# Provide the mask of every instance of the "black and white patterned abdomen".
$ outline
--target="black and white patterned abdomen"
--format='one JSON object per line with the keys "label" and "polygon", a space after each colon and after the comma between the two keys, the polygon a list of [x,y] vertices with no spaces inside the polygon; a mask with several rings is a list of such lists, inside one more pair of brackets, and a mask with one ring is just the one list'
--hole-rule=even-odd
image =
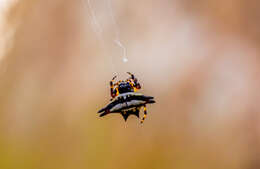
{"label": "black and white patterned abdomen", "polygon": [[150,104],[155,102],[151,96],[146,96],[140,93],[134,92],[129,92],[121,94],[120,94],[116,97],[104,108],[99,111],[99,113],[104,111],[108,111],[112,113],[113,112],[117,112],[129,110],[133,109],[137,107],[140,107],[146,104]]}

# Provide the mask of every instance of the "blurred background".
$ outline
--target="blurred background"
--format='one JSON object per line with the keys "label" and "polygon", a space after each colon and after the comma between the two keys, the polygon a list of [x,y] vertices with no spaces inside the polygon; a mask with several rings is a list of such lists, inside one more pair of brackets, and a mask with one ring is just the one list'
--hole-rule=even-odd
{"label": "blurred background", "polygon": [[[0,33],[0,169],[174,169],[260,169],[260,163],[260,95],[259,91],[260,81],[260,22],[259,1],[253,0],[138,0],[125,1],[111,0],[111,6],[117,25],[113,21],[108,5],[109,0],[91,0],[91,5],[82,0],[1,0]],[[126,71],[134,73],[143,87],[140,92],[155,97],[157,103],[148,106],[148,115],[143,125],[139,124],[140,120],[132,115],[126,123],[120,115],[115,114],[99,118],[96,112],[108,103],[110,98],[109,82],[116,73],[120,79],[128,78]],[[127,48],[128,63],[122,62],[122,51],[114,42],[118,32],[120,40]]]}

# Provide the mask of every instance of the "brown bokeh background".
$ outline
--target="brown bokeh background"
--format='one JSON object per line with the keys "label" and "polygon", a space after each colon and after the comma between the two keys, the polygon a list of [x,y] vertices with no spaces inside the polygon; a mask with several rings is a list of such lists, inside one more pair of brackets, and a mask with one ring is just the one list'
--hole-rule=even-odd
{"label": "brown bokeh background", "polygon": [[[260,109],[259,77],[260,65],[260,21],[259,2],[255,0],[157,0],[127,1],[111,0],[118,28],[113,24],[105,0],[91,1],[99,23],[103,31],[98,33],[89,9],[81,0],[18,0],[11,5],[5,14],[6,22],[2,33],[9,35],[5,43],[5,51],[0,63],[0,169],[167,169],[260,169],[260,119],[259,115]],[[109,101],[109,80],[117,73],[120,79],[127,78],[126,71],[134,72],[143,86],[142,93],[154,96],[157,103],[148,107],[148,117],[142,126],[135,117],[130,117],[126,124],[120,115],[111,115],[101,119],[96,112]],[[127,47],[128,63],[122,62],[122,50],[113,42],[117,28],[120,32],[120,39]]]}

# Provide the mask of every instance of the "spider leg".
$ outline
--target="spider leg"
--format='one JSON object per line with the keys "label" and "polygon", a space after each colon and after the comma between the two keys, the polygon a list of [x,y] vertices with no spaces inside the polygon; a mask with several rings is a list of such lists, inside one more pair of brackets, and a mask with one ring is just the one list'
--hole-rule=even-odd
{"label": "spider leg", "polygon": [[147,109],[145,104],[144,106],[144,115],[141,121],[141,125],[143,123],[147,115]]}
{"label": "spider leg", "polygon": [[133,73],[127,72],[131,77],[129,79],[133,85],[133,86],[136,92],[136,89],[141,89],[141,86],[139,82],[138,83],[138,79],[132,74]]}
{"label": "spider leg", "polygon": [[128,72],[127,73],[132,77],[130,78],[134,80],[135,78],[135,77],[132,73]]}
{"label": "spider leg", "polygon": [[114,76],[110,82],[110,91],[112,99],[116,96],[116,90],[114,90],[114,85],[115,87],[114,82],[114,81],[117,76]]}

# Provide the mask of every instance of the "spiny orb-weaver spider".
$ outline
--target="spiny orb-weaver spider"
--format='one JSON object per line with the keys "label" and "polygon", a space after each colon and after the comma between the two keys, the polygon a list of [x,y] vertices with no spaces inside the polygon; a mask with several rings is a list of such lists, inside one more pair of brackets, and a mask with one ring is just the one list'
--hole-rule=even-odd
{"label": "spiny orb-weaver spider", "polygon": [[144,113],[144,115],[141,121],[141,123],[143,123],[146,117],[147,113],[146,104],[150,104],[155,103],[154,99],[155,98],[150,96],[146,96],[140,93],[137,93],[137,90],[141,89],[141,86],[137,79],[134,75],[129,72],[127,72],[130,76],[129,78],[124,81],[121,80],[115,83],[114,82],[114,81],[117,76],[113,77],[113,78],[110,82],[110,84],[111,102],[105,107],[98,111],[98,113],[101,113],[100,116],[101,117],[111,113],[120,113],[123,117],[125,121],[126,121],[129,116],[130,115],[134,115],[138,117],[139,119],[139,113],[141,108],[143,107]]}

